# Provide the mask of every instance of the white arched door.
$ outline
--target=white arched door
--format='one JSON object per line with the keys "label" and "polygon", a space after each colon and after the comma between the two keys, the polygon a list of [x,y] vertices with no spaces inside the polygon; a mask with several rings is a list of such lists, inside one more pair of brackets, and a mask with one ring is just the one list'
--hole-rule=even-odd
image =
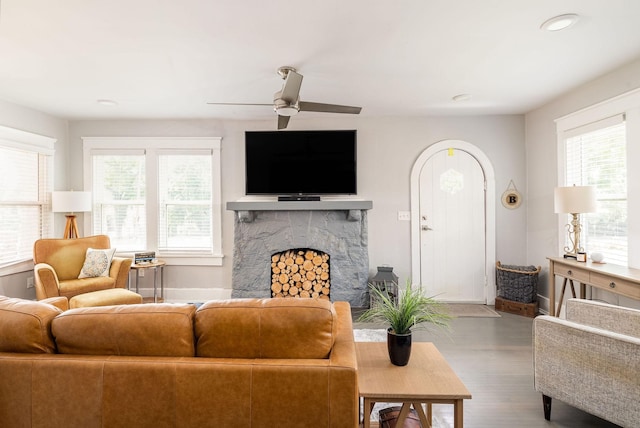
{"label": "white arched door", "polygon": [[[416,162],[412,176],[412,237],[413,277],[418,279],[428,294],[437,296],[439,300],[450,302],[493,303],[495,298],[495,289],[493,279],[493,262],[488,255],[494,241],[488,238],[490,213],[487,209],[489,188],[485,167],[478,158],[477,148],[460,141],[447,141],[436,144],[425,151]],[[494,183],[491,175],[491,188]]]}

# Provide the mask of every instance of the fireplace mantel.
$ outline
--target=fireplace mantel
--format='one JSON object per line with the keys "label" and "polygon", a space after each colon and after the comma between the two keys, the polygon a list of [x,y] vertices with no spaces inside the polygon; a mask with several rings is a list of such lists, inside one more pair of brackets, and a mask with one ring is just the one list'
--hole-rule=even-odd
{"label": "fireplace mantel", "polygon": [[348,211],[347,218],[352,221],[360,220],[361,210],[370,210],[373,206],[373,202],[368,200],[346,199],[328,199],[330,200],[310,201],[285,201],[263,200],[244,200],[231,202],[227,202],[227,210],[237,211],[238,219],[242,222],[252,222],[255,218],[254,212],[259,211]]}

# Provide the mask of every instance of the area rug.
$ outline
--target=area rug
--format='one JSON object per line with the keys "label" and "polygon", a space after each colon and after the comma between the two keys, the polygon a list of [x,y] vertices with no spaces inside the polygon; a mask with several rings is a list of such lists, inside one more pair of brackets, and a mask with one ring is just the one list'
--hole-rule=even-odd
{"label": "area rug", "polygon": [[387,334],[385,329],[353,329],[355,342],[382,342],[386,341]]}
{"label": "area rug", "polygon": [[450,303],[449,303],[447,306],[449,313],[454,317],[460,318],[463,317],[471,317],[494,318],[500,318],[501,316],[490,306],[479,304]]}

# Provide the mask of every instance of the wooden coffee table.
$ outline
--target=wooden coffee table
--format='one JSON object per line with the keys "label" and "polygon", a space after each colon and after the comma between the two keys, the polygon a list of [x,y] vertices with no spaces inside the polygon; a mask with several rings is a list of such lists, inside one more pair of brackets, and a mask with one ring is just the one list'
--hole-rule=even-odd
{"label": "wooden coffee table", "polygon": [[[389,359],[386,342],[356,342],[359,394],[364,400],[364,428],[370,428],[371,411],[375,402],[403,403],[396,427],[402,427],[412,405],[417,412],[423,427],[431,427],[432,413],[431,404],[454,404],[454,427],[463,428],[463,399],[471,399],[470,393],[445,360],[433,343],[413,343],[411,357],[407,366],[401,367],[392,365]],[[421,406],[426,403],[427,415]]]}

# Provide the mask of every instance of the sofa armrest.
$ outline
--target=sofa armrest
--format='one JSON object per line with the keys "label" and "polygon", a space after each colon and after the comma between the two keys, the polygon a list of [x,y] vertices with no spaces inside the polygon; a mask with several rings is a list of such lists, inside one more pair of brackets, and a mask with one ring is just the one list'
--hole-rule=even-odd
{"label": "sofa armrest", "polygon": [[39,263],[34,266],[34,271],[36,294],[36,298],[40,300],[52,297],[56,297],[60,295],[59,288],[59,282],[58,277],[53,267],[46,263]]}
{"label": "sofa armrest", "polygon": [[113,257],[111,266],[110,271],[110,277],[114,278],[115,282],[115,288],[128,288],[129,274],[130,269],[132,262],[132,258]]}
{"label": "sofa armrest", "polygon": [[58,296],[56,297],[52,297],[40,300],[41,303],[46,303],[54,306],[63,311],[67,311],[69,308],[69,301],[67,297],[62,296]]}
{"label": "sofa armrest", "polygon": [[357,378],[357,362],[350,304],[344,301],[338,301],[333,303],[337,315],[338,325],[335,339],[330,356],[331,376],[331,395],[343,398],[331,400],[331,414],[340,416],[345,422],[350,421],[352,426],[358,426],[359,420],[359,400]]}
{"label": "sofa armrest", "polygon": [[356,358],[355,343],[353,333],[351,310],[349,302],[339,301],[333,304],[337,315],[338,325],[334,343],[330,357],[332,365],[344,365],[350,367],[356,367]]}
{"label": "sofa armrest", "polygon": [[640,338],[640,310],[618,306],[606,303],[581,299],[568,299],[566,309],[566,319],[581,324],[609,331]]}
{"label": "sofa armrest", "polygon": [[640,371],[640,339],[549,316],[539,316],[534,321],[533,339],[534,351],[534,377],[535,389],[545,395],[560,400],[587,412],[623,426],[633,426],[640,418],[640,383],[637,378]]}

